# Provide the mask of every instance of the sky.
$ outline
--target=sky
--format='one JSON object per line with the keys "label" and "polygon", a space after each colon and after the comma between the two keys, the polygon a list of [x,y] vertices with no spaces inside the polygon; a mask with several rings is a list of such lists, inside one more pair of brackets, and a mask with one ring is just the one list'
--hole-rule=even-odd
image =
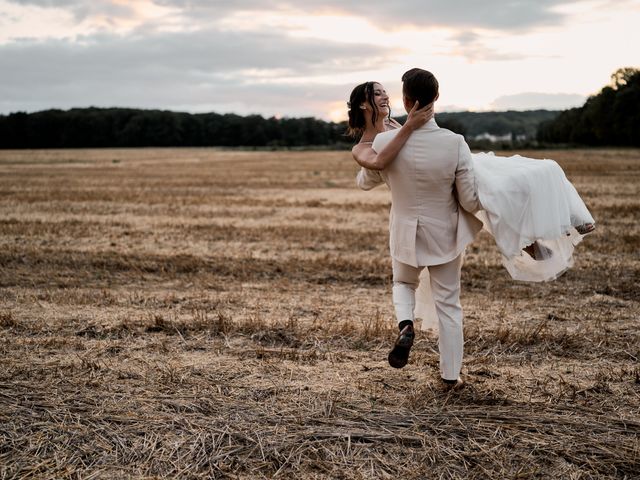
{"label": "sky", "polygon": [[92,106],[111,107],[158,108],[178,111],[231,113],[283,117],[312,116],[337,122],[346,118],[346,102],[352,89],[361,82],[380,81],[391,95],[393,114],[402,114],[401,73],[416,66],[433,72],[440,82],[440,98],[435,111],[561,109],[578,106],[610,82],[610,76],[618,67],[640,67],[640,0],[371,0],[367,1],[193,0],[0,0],[0,113]]}

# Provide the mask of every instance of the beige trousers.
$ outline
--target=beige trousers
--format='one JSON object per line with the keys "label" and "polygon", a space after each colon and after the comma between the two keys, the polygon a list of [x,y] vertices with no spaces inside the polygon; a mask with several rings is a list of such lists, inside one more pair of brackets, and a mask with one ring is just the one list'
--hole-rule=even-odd
{"label": "beige trousers", "polygon": [[[428,266],[431,288],[438,318],[439,336],[440,368],[442,378],[449,380],[457,379],[461,370],[463,354],[463,314],[460,302],[460,278],[463,253],[453,260],[444,264],[432,266]],[[415,292],[419,282],[420,273],[424,267],[415,267],[405,264],[393,259],[393,299],[397,321],[414,320],[415,298]]]}

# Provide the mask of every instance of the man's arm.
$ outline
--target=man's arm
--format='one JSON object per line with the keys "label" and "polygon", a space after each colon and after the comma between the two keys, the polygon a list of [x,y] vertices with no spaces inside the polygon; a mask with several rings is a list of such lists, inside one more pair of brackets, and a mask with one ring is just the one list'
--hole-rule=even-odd
{"label": "man's arm", "polygon": [[379,171],[370,170],[362,167],[357,175],[356,182],[359,188],[363,190],[370,190],[375,187],[385,182],[384,181]]}
{"label": "man's arm", "polygon": [[418,110],[419,102],[416,101],[410,112],[404,125],[401,125],[392,120],[399,128],[395,130],[392,137],[383,142],[377,140],[383,136],[379,134],[374,140],[372,147],[370,147],[366,144],[357,144],[352,149],[352,154],[357,163],[363,167],[372,170],[383,170],[393,161],[403,147],[413,131],[420,127],[433,117],[433,103]]}
{"label": "man's arm", "polygon": [[478,196],[477,182],[474,173],[470,149],[462,136],[459,137],[459,155],[455,184],[458,201],[463,208],[470,213],[474,213],[482,208]]}

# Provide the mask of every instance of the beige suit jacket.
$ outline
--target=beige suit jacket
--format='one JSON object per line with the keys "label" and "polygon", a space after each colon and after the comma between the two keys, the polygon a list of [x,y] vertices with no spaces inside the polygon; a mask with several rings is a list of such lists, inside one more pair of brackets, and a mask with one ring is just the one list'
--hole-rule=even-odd
{"label": "beige suit jacket", "polygon": [[[412,134],[394,161],[384,170],[379,172],[362,168],[357,177],[357,185],[365,191],[385,182],[391,188],[392,200],[390,219],[390,251],[393,258],[401,262],[415,267],[443,264],[455,259],[475,237],[482,227],[482,223],[471,213],[480,209],[470,150],[463,137],[448,130],[439,128],[433,119]],[[372,147],[379,152],[396,134],[397,130],[378,134]]]}

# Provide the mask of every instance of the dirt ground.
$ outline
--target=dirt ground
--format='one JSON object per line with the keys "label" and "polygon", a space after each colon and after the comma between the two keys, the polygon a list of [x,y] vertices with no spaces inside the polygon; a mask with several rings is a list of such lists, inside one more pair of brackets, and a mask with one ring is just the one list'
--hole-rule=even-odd
{"label": "dirt ground", "polygon": [[555,282],[530,284],[512,281],[501,265],[498,252],[486,232],[468,249],[462,279],[465,331],[464,390],[447,394],[440,389],[436,340],[420,332],[409,365],[400,371],[389,368],[385,356],[395,335],[387,232],[389,193],[385,188],[363,193],[354,186],[355,165],[347,152],[234,152],[206,149],[0,151],[0,478],[290,478],[355,479],[390,478],[640,478],[640,150],[574,150],[519,152],[535,158],[554,158],[565,170],[597,220],[598,229],[577,247],[575,266]]}

